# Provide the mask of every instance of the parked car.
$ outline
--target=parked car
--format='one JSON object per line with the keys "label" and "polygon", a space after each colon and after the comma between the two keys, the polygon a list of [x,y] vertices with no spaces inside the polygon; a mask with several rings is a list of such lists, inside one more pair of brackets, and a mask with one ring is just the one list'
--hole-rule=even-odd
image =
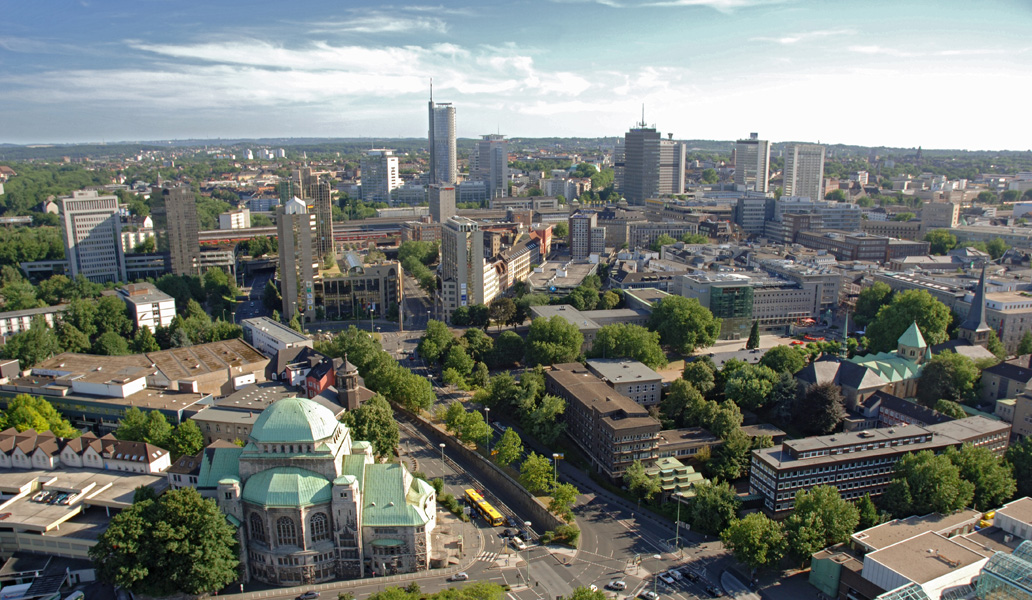
{"label": "parked car", "polygon": [[519,537],[513,537],[511,540],[513,547],[520,551],[523,551],[527,549],[526,543]]}
{"label": "parked car", "polygon": [[685,570],[685,576],[688,580],[692,582],[696,582],[700,579],[699,575],[695,572],[690,570]]}
{"label": "parked car", "polygon": [[464,572],[458,572],[449,577],[447,581],[465,581],[469,579],[468,573]]}
{"label": "parked car", "polygon": [[683,577],[679,570],[677,569],[673,569],[667,572],[675,580],[681,580]]}
{"label": "parked car", "polygon": [[720,597],[724,595],[720,589],[713,585],[706,586],[706,592],[712,597]]}
{"label": "parked car", "polygon": [[605,585],[606,589],[621,591],[626,589],[626,582],[623,580],[617,579],[609,582]]}
{"label": "parked car", "polygon": [[308,591],[296,597],[296,600],[314,600],[320,597],[319,592],[313,591]]}
{"label": "parked car", "polygon": [[505,431],[505,426],[499,421],[495,421],[491,423],[491,426],[495,429],[500,433],[504,433]]}
{"label": "parked car", "polygon": [[660,573],[659,578],[662,582],[668,585],[673,585],[674,581],[673,577],[668,573]]}
{"label": "parked car", "polygon": [[644,600],[659,600],[658,594],[650,590],[642,590],[638,596]]}

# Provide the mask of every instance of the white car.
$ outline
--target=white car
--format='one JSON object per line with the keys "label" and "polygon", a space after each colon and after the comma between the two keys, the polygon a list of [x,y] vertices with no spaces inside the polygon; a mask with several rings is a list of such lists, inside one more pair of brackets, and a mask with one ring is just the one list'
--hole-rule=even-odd
{"label": "white car", "polygon": [[605,587],[611,590],[626,590],[626,582],[622,580],[618,579],[617,580],[613,580],[607,583]]}
{"label": "white car", "polygon": [[668,585],[674,585],[674,579],[667,573],[659,573],[659,579],[663,582]]}
{"label": "white car", "polygon": [[675,569],[668,571],[668,574],[675,580],[676,580],[680,581],[683,577],[679,570]]}
{"label": "white car", "polygon": [[454,574],[448,578],[448,581],[465,581],[469,579],[468,573],[464,572],[460,572]]}
{"label": "white car", "polygon": [[519,537],[513,537],[511,541],[513,546],[519,551],[526,551],[527,547],[526,543]]}
{"label": "white car", "polygon": [[650,590],[644,590],[639,593],[638,597],[644,600],[659,600],[659,596],[654,592]]}

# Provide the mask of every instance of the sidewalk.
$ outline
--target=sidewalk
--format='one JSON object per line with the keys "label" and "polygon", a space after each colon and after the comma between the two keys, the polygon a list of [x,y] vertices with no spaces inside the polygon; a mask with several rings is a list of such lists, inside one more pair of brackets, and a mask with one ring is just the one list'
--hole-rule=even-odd
{"label": "sidewalk", "polygon": [[721,575],[721,585],[729,596],[738,600],[761,600],[759,595],[749,589],[747,585],[743,583],[728,571],[724,571]]}

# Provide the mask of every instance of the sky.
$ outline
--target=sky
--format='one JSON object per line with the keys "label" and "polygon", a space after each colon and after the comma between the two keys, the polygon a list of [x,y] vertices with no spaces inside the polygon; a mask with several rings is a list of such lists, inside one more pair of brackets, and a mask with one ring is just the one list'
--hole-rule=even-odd
{"label": "sky", "polygon": [[736,139],[757,131],[762,139],[902,147],[1027,150],[1032,147],[1032,0],[492,0],[391,4],[367,0],[285,1],[160,0],[5,2],[0,37],[0,143],[102,142],[198,138],[321,137],[426,137],[430,78],[435,101],[454,103],[459,138],[498,132],[513,137],[596,137],[621,135],[641,119],[676,139]]}

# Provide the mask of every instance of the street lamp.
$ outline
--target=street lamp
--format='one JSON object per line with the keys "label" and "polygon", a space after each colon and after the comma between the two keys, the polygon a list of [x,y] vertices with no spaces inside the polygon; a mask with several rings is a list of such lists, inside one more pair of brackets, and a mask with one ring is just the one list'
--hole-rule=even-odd
{"label": "street lamp", "polygon": [[441,457],[442,463],[445,462],[445,443],[440,443],[439,446],[441,450]]}
{"label": "street lamp", "polygon": [[485,420],[489,427],[489,434],[487,442],[487,448],[490,457],[491,441],[492,436],[493,438],[493,433],[490,427],[490,418],[489,420],[490,407],[485,407]]}
{"label": "street lamp", "polygon": [[552,453],[553,465],[553,485],[557,484],[557,462],[565,456],[559,453]]}
{"label": "street lamp", "polygon": [[681,522],[679,516],[682,502],[681,499],[683,495],[680,491],[675,491],[673,494],[677,503],[677,514],[675,522],[676,531],[675,538],[675,545],[678,549],[679,557],[683,557],[683,552],[679,544],[679,531]]}
{"label": "street lamp", "polygon": [[[658,583],[658,571],[653,574],[654,583],[654,587],[653,591],[654,593],[654,597],[658,597],[657,589]],[[661,555],[656,554],[651,558],[658,560],[662,559]]]}
{"label": "street lamp", "polygon": [[[528,588],[530,585],[530,565],[529,544],[526,551],[527,573],[527,582]],[[524,537],[527,538],[525,541],[529,541],[529,537],[530,529],[532,524],[529,520],[524,522],[525,528],[525,533]]]}

